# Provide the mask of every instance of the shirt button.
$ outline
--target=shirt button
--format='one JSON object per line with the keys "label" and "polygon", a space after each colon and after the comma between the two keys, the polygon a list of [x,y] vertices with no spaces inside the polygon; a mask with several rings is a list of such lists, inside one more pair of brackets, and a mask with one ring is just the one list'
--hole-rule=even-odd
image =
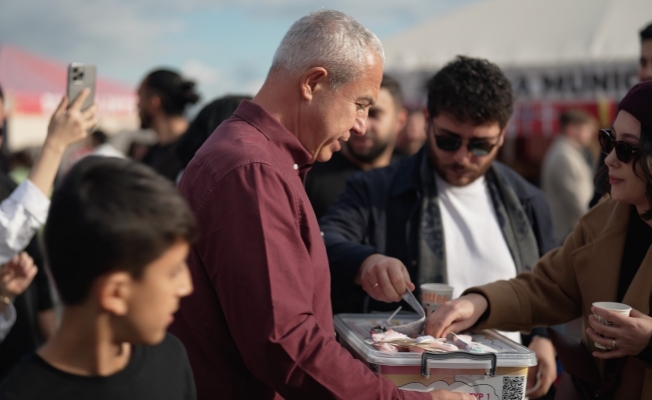
{"label": "shirt button", "polygon": [[298,168],[298,164],[294,164],[293,167],[294,170],[297,170]]}

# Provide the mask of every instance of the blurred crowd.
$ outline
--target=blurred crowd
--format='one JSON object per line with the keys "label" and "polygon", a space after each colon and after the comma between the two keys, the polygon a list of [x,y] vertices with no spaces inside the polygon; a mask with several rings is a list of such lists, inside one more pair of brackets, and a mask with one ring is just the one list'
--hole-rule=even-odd
{"label": "blurred crowd", "polygon": [[[421,284],[442,283],[453,287],[453,299],[428,316],[425,333],[437,337],[469,329],[494,328],[533,351],[539,363],[527,375],[528,398],[649,399],[652,394],[652,195],[652,24],[641,28],[639,81],[619,103],[616,118],[604,127],[587,110],[570,108],[559,113],[559,130],[545,156],[537,187],[498,159],[515,102],[511,83],[493,61],[459,56],[434,73],[427,85],[426,104],[406,102],[399,81],[383,73],[384,53],[379,38],[356,21],[340,12],[321,10],[295,21],[278,48],[265,83],[256,95],[228,95],[209,101],[190,121],[187,109],[201,100],[194,82],[171,69],[156,69],[144,76],[137,90],[140,127],[155,132],[155,143],[132,142],[124,154],[112,142],[112,136],[97,129],[97,107],[81,108],[89,90],[74,99],[63,98],[51,118],[45,142],[39,152],[21,151],[4,158],[0,185],[0,399],[75,398],[103,399],[284,398],[464,399],[468,395],[441,390],[425,393],[403,391],[353,358],[334,338],[333,314],[394,311],[407,289],[419,296]],[[548,328],[580,318],[582,344],[570,350]],[[632,308],[627,316],[591,307],[595,301],[620,302]],[[0,88],[0,125],[4,122],[2,92]],[[567,364],[570,357],[582,366]]]}

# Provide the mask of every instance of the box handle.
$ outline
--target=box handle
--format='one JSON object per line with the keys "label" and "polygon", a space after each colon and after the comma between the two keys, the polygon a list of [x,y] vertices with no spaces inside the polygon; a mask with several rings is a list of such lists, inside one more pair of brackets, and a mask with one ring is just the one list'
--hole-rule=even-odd
{"label": "box handle", "polygon": [[478,361],[490,361],[491,365],[490,369],[487,375],[492,377],[495,376],[497,363],[497,357],[495,353],[477,354],[457,351],[459,352],[434,353],[430,352],[424,352],[422,356],[421,367],[421,375],[428,378],[430,377],[430,370],[428,367],[427,363],[429,359],[436,360],[446,360],[463,358]]}

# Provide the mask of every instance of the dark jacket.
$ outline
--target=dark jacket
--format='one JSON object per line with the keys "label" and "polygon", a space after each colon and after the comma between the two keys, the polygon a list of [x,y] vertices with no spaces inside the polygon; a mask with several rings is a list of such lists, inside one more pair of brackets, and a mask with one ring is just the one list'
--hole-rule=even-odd
{"label": "dark jacket", "polygon": [[[428,149],[425,145],[418,153],[386,168],[355,174],[348,179],[345,189],[336,202],[320,220],[320,224],[326,244],[331,271],[333,311],[337,313],[346,312],[367,312],[371,310],[393,310],[397,305],[372,301],[361,288],[353,283],[360,265],[370,254],[379,253],[401,260],[407,268],[413,282],[417,281],[418,262],[419,224],[421,204],[421,176],[420,167],[423,157],[428,157]],[[543,192],[529,183],[514,171],[499,162],[494,162],[494,166],[518,197],[533,229],[541,256],[559,245],[554,236],[550,211]]]}

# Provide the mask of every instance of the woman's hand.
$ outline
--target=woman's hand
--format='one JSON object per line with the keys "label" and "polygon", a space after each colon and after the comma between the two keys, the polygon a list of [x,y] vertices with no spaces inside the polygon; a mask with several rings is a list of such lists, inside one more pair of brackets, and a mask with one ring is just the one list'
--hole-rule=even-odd
{"label": "woman's hand", "polygon": [[425,333],[436,338],[445,337],[451,332],[461,332],[473,326],[488,308],[488,304],[487,300],[484,296],[477,294],[468,294],[457,299],[449,301],[443,304],[433,313],[428,316],[425,329]]}
{"label": "woman's hand", "polygon": [[604,359],[610,359],[628,356],[635,356],[641,353],[649,344],[652,337],[652,318],[636,310],[632,309],[630,316],[624,316],[614,312],[600,308],[592,307],[592,312],[615,325],[609,326],[601,324],[593,315],[589,316],[589,327],[586,332],[593,341],[605,347],[608,351],[597,351],[593,352],[593,357]]}

